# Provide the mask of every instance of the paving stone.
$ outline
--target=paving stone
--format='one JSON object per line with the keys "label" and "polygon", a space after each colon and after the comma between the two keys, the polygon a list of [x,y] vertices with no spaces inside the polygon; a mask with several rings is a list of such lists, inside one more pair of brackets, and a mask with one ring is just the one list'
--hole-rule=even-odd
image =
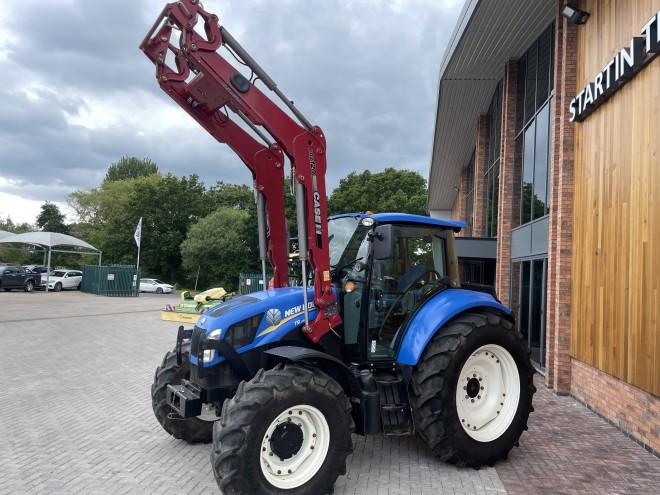
{"label": "paving stone", "polygon": [[[161,308],[176,301],[177,296],[142,296],[138,298],[107,298],[74,292],[28,294],[13,292],[0,294],[0,398],[0,494],[78,494],[82,495],[219,494],[209,461],[209,445],[188,445],[165,434],[151,411],[150,388],[155,370],[165,353],[173,348],[178,324],[159,320]],[[571,399],[557,396],[539,386],[536,409],[519,449],[514,449],[508,461],[481,470],[463,469],[438,461],[417,438],[354,437],[355,452],[348,458],[346,475],[336,480],[335,493],[343,495],[411,495],[535,493],[570,493],[580,488],[591,494],[612,488],[612,493],[651,493],[660,484],[658,460]],[[585,445],[601,446],[586,454]],[[577,426],[591,425],[576,435]],[[592,460],[586,465],[580,464],[586,456]]]}

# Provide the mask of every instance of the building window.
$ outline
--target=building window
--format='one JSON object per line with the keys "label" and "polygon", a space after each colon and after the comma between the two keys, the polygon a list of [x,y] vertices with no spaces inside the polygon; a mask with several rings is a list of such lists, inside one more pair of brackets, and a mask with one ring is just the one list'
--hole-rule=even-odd
{"label": "building window", "polygon": [[529,124],[553,93],[554,23],[535,41],[519,61],[519,91],[524,95],[523,102],[523,122],[525,127]]}
{"label": "building window", "polygon": [[465,235],[469,237],[473,236],[474,199],[475,195],[474,194],[475,183],[474,179],[475,161],[474,152],[466,170],[466,216],[465,220],[466,224]]}
{"label": "building window", "polygon": [[496,87],[488,112],[489,122],[488,161],[486,166],[485,181],[487,192],[486,217],[486,237],[497,237],[497,217],[499,185],[499,172],[501,137],[502,80]]}
{"label": "building window", "polygon": [[549,178],[551,127],[551,106],[553,86],[553,36],[554,28],[552,24],[532,45],[520,61],[519,92],[523,106],[519,122],[522,126],[517,139],[522,145],[520,184],[520,226],[547,215],[549,210]]}

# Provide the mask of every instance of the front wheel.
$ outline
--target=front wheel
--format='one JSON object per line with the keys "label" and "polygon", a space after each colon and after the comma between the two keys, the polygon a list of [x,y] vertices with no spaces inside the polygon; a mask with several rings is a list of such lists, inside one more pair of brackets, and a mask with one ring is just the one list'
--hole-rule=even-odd
{"label": "front wheel", "polygon": [[229,495],[256,494],[322,495],[333,492],[336,479],[346,472],[346,458],[353,450],[351,434],[354,430],[350,403],[340,386],[331,377],[319,371],[291,365],[277,367],[268,371],[260,370],[251,381],[241,383],[233,399],[224,402],[221,420],[214,425],[211,459],[215,477],[222,492]]}
{"label": "front wheel", "polygon": [[532,399],[536,389],[533,383],[534,370],[521,335],[510,321],[492,314],[466,313],[447,323],[429,342],[411,376],[411,404],[418,433],[430,449],[444,461],[463,466],[476,467],[494,464],[497,460],[505,458],[526,429],[529,415],[533,410]]}
{"label": "front wheel", "polygon": [[167,385],[179,385],[183,379],[190,379],[189,343],[182,345],[182,365],[177,365],[177,356],[175,351],[169,352],[164,356],[162,364],[156,370],[151,390],[153,412],[164,430],[175,438],[183,440],[191,444],[196,443],[210,443],[212,436],[213,422],[218,419],[215,413],[215,406],[208,404],[202,404],[202,415],[192,418],[183,418],[177,415],[168,404],[166,400],[167,394]]}
{"label": "front wheel", "polygon": [[156,291],[157,294],[163,294],[163,289],[160,287],[158,287]]}
{"label": "front wheel", "polygon": [[54,289],[55,292],[60,292],[62,289],[62,284],[59,282],[55,284]]}

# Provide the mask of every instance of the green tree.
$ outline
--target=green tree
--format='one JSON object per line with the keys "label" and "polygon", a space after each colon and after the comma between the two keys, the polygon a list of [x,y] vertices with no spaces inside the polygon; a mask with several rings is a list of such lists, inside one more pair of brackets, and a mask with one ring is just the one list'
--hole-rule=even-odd
{"label": "green tree", "polygon": [[113,263],[136,264],[137,247],[134,240],[134,232],[139,219],[143,217],[140,264],[142,273],[165,279],[169,282],[181,282],[184,278],[181,272],[181,258],[180,247],[190,227],[209,212],[209,201],[205,194],[205,188],[196,175],[178,178],[170,174],[163,176],[156,174],[135,180],[132,193],[121,210],[115,213],[99,231],[104,235],[98,239],[94,245],[103,251],[105,261]]}
{"label": "green tree", "polygon": [[125,156],[118,161],[110,165],[103,182],[131,179],[135,179],[159,173],[157,164],[147,158],[141,159]]}
{"label": "green tree", "polygon": [[[123,210],[135,189],[136,180],[128,179],[127,180],[107,181],[102,183],[100,187],[85,191],[77,190],[67,195],[66,200],[68,205],[75,213],[79,220],[76,229],[85,237],[92,236],[106,225]],[[139,181],[151,181],[158,184],[159,175],[141,177]]]}
{"label": "green tree", "polygon": [[214,207],[217,208],[226,207],[243,211],[247,211],[256,210],[254,193],[252,189],[246,185],[242,184],[230,184],[222,181],[218,181],[215,186],[211,187],[207,193]]}
{"label": "green tree", "polygon": [[360,174],[352,172],[345,178],[340,180],[339,186],[332,192],[328,200],[328,209],[329,215],[344,213],[371,211],[379,213],[390,212],[410,213],[414,214],[425,215],[427,196],[426,181],[418,172],[407,170],[397,170],[393,168],[387,168],[382,172],[374,174],[367,170]]}
{"label": "green tree", "polygon": [[26,222],[18,224],[13,221],[9,215],[4,219],[0,218],[0,230],[3,230],[17,234],[22,233],[35,231],[36,227]]}
{"label": "green tree", "polygon": [[[229,291],[234,291],[238,288],[239,274],[246,271],[246,267],[251,264],[258,246],[250,245],[246,241],[246,231],[249,213],[244,211],[226,207],[221,207],[191,227],[187,237],[181,245],[181,253],[184,269],[194,277],[200,267],[198,287],[209,287],[220,286]],[[254,270],[253,266],[250,271]]]}
{"label": "green tree", "polygon": [[41,210],[36,219],[37,227],[43,231],[69,234],[69,227],[64,223],[65,215],[61,213],[59,207],[55,204],[47,201],[41,205]]}

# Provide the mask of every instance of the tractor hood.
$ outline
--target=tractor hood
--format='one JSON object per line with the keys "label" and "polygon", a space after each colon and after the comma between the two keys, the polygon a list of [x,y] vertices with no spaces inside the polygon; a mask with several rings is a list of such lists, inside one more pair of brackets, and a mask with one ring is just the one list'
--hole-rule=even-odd
{"label": "tractor hood", "polygon": [[[245,352],[256,347],[278,340],[289,331],[304,324],[304,300],[302,287],[285,287],[287,288],[272,289],[235,297],[214,307],[199,318],[195,327],[197,331],[203,330],[207,337],[227,340],[229,342],[240,342],[241,346],[234,346],[239,353]],[[316,309],[313,304],[313,287],[308,287],[308,295],[309,317],[312,321],[316,315]],[[237,334],[241,335],[240,339],[235,338]]]}

